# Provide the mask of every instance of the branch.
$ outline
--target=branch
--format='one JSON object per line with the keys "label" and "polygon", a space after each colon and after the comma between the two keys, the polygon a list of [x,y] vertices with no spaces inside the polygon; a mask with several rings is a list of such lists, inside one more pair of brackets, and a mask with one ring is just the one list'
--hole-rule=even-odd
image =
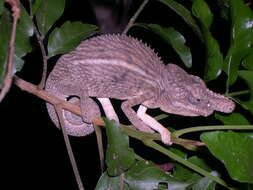
{"label": "branch", "polygon": [[42,77],[40,82],[38,86],[39,89],[43,89],[45,85],[47,73],[48,57],[43,43],[44,37],[40,35],[36,27],[34,27],[35,29],[35,34],[38,41],[40,47],[43,60],[43,66]]}
{"label": "branch", "polygon": [[[69,111],[77,115],[81,116],[81,111],[79,106],[58,98],[48,92],[47,91],[38,89],[37,86],[23,80],[16,76],[14,76],[14,84],[23,90],[33,94],[50,103],[54,105],[61,105],[62,109],[68,110]],[[133,127],[120,124],[120,125],[125,132],[130,136],[134,138],[138,139],[142,141],[145,139],[156,140],[161,140],[161,138],[159,134],[152,134],[139,131],[133,129]],[[195,150],[199,146],[203,146],[204,144],[198,141],[194,141],[186,139],[176,138],[172,136],[173,143],[178,144],[185,147],[187,149],[191,150]],[[105,124],[103,120],[99,117],[93,120],[93,123],[98,126],[105,126]]]}
{"label": "branch", "polygon": [[7,67],[6,71],[6,75],[3,82],[3,87],[0,93],[0,103],[2,100],[8,92],[10,88],[12,83],[13,71],[13,61],[15,50],[15,46],[16,32],[17,22],[20,15],[19,0],[4,0],[11,5],[11,6],[13,21],[11,32],[11,36],[8,47]]}
{"label": "branch", "polygon": [[149,0],[144,0],[136,12],[130,20],[123,32],[123,34],[126,34],[131,27],[133,26],[135,21],[141,12],[144,8],[146,4],[147,4]]}
{"label": "branch", "polygon": [[[43,66],[42,77],[40,82],[38,86],[38,90],[39,88],[40,90],[44,88],[46,80],[47,73],[48,57],[46,49],[43,42],[44,40],[44,36],[40,33],[38,29],[34,23],[35,22],[31,22],[33,23],[33,26],[36,38],[40,48],[43,61]],[[29,15],[31,19],[32,20],[33,20],[33,16],[32,5],[31,0],[29,0],[29,8],[30,10]]]}
{"label": "branch", "polygon": [[[81,116],[81,112],[80,107],[76,105],[61,99],[55,96],[44,90],[41,90],[37,88],[38,87],[34,85],[28,82],[27,82],[16,76],[14,76],[14,84],[23,90],[33,94],[42,99],[54,105],[61,105],[63,109],[67,110],[77,115]],[[93,120],[95,124],[101,126],[105,126],[104,122],[101,118],[97,118]]]}
{"label": "branch", "polygon": [[75,177],[76,180],[79,188],[79,190],[84,190],[84,188],[80,175],[73,152],[68,136],[66,131],[64,119],[63,114],[63,110],[61,106],[61,105],[54,105],[56,112],[59,119],[60,124],[62,131],[65,143],[68,154],[71,164]]}

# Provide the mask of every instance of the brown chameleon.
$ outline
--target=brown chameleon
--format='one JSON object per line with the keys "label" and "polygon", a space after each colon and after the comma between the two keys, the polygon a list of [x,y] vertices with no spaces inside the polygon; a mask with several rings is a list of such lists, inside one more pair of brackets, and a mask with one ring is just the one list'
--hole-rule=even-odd
{"label": "brown chameleon", "polygon": [[[229,99],[208,89],[203,81],[199,77],[188,74],[182,69],[174,64],[165,65],[153,50],[144,43],[126,35],[103,35],[83,41],[74,51],[62,56],[58,61],[49,76],[46,83],[46,90],[58,97],[67,100],[71,102],[80,104],[82,117],[80,117],[67,111],[63,111],[67,134],[75,136],[86,136],[94,131],[91,123],[94,118],[100,116],[100,111],[98,105],[91,97],[95,97],[100,102],[107,117],[118,121],[118,117],[113,108],[109,98],[123,100],[121,107],[123,111],[133,125],[141,131],[150,132],[159,131],[162,141],[166,144],[171,144],[170,132],[152,117],[146,114],[147,108],[159,108],[164,112],[186,116],[207,116],[211,114],[216,110],[222,112],[228,113],[233,111],[235,104]],[[49,114],[54,123],[59,127],[57,116],[53,106],[49,104],[47,104]],[[140,105],[137,113],[132,108],[136,105]]]}

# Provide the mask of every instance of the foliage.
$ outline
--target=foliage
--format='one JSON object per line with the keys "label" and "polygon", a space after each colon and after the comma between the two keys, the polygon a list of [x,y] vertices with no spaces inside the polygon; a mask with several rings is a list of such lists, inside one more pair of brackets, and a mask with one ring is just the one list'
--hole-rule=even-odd
{"label": "foliage", "polygon": [[[149,190],[153,189],[186,190],[214,190],[219,184],[231,190],[241,186],[250,189],[253,182],[253,131],[252,122],[253,108],[253,10],[241,0],[219,0],[218,4],[220,13],[213,11],[205,0],[193,0],[190,9],[174,0],[156,0],[171,11],[176,13],[195,34],[204,45],[206,50],[204,79],[208,82],[219,84],[225,77],[226,83],[224,87],[226,95],[237,102],[237,108],[235,112],[229,115],[215,114],[216,122],[222,122],[225,126],[201,126],[179,130],[173,129],[173,141],[182,146],[163,147],[153,141],[160,138],[155,135],[149,135],[123,126],[119,127],[113,122],[105,119],[108,145],[106,156],[107,169],[100,178],[95,189],[100,190],[104,189]],[[40,39],[46,50],[47,59],[57,55],[66,53],[72,50],[81,42],[98,31],[98,27],[91,24],[82,23],[78,21],[70,22],[67,18],[61,26],[55,24],[62,15],[65,7],[65,0],[35,0],[30,2],[30,7],[24,8],[21,3],[21,15],[17,26],[14,61],[15,67],[14,74],[23,68],[25,57],[37,47],[32,42],[36,36],[36,44]],[[152,23],[135,23],[130,27],[140,27],[152,31],[172,47],[175,52],[180,58],[186,67],[190,68],[194,65],[201,67],[200,63],[192,61],[191,47],[188,47],[186,36],[174,28]],[[0,1],[0,86],[2,88],[7,66],[8,44],[10,38],[12,21],[10,8]],[[167,156],[169,162],[176,162],[175,168],[168,173],[159,168],[151,161],[147,161],[136,154],[134,148],[129,147],[129,136],[140,140],[147,146]],[[215,19],[221,15],[224,21],[230,25],[230,37],[229,46],[225,51],[221,51],[220,44],[228,42],[216,39],[211,27],[215,27]],[[194,145],[188,145],[189,141],[179,138],[179,136],[192,132],[199,132],[201,141],[205,143],[207,152],[203,151]],[[242,83],[248,86],[244,89],[238,88]],[[217,167],[218,163],[222,165],[225,169]],[[222,179],[228,174],[226,182]],[[210,163],[209,157],[216,164]],[[245,100],[244,94],[248,95]]]}

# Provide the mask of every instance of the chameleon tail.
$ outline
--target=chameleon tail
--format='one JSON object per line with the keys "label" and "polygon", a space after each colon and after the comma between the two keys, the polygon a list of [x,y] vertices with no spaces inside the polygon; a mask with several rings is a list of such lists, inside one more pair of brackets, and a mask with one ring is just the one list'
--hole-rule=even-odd
{"label": "chameleon tail", "polygon": [[[94,130],[92,124],[84,123],[81,117],[74,114],[68,111],[64,110],[63,111],[63,116],[64,118],[66,131],[68,135],[75,136],[85,136],[91,134]],[[53,105],[49,103],[46,104],[49,115],[51,119],[56,126],[56,127],[60,128],[58,117],[56,113],[56,111]],[[77,98],[73,98],[69,100],[70,102],[75,103],[80,100]]]}

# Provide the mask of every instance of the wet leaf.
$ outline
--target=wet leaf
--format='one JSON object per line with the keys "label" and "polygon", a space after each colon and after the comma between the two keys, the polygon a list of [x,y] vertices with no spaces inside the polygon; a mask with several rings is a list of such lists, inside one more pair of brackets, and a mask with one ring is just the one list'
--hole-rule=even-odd
{"label": "wet leaf", "polygon": [[253,157],[252,159],[253,151],[253,133],[236,133],[231,131],[225,132],[219,131],[214,132],[207,132],[201,134],[201,140],[205,143],[212,154],[222,162],[225,166],[230,176],[235,180],[242,182],[253,183]]}
{"label": "wet leaf", "polygon": [[84,24],[80,22],[72,22],[67,21],[59,28],[57,28],[50,34],[48,44],[48,56],[51,57],[57,54],[63,54],[68,52],[72,50],[83,40],[92,34],[98,29],[95,25],[88,24]]}
{"label": "wet leaf", "polygon": [[108,168],[107,171],[110,176],[118,176],[124,172],[132,166],[135,160],[135,157],[134,152],[129,146],[129,138],[116,123],[105,118],[104,120],[106,125],[106,133],[108,141],[108,146],[106,152],[106,163]]}

